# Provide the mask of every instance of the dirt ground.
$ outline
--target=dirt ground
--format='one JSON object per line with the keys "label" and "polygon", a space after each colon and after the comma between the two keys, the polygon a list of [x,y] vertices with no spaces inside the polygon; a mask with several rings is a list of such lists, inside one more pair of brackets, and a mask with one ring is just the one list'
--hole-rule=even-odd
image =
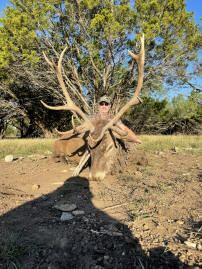
{"label": "dirt ground", "polygon": [[[201,193],[202,177],[201,169],[202,157],[169,151],[147,154],[149,165],[129,167],[127,172],[117,175],[109,175],[102,182],[88,181],[88,169],[84,170],[79,177],[71,177],[74,168],[64,163],[54,163],[49,156],[30,156],[26,158],[21,158],[8,163],[0,159],[0,268],[16,268],[29,269],[46,268],[50,269],[65,268],[75,269],[130,268],[144,269],[194,268],[201,268],[202,264],[202,237],[201,218],[202,214],[201,205],[202,197]],[[80,213],[70,220],[62,221],[61,217],[62,211],[54,206],[62,204],[75,204]]]}

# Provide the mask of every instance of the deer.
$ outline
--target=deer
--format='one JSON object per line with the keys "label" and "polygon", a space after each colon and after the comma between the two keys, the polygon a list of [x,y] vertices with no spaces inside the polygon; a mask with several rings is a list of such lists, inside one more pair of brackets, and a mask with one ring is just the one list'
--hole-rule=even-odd
{"label": "deer", "polygon": [[65,160],[66,160],[67,163],[74,163],[78,164],[81,158],[85,152],[86,150],[86,144],[84,140],[81,138],[76,136],[74,137],[69,137],[69,139],[65,137],[56,140],[53,146],[52,153],[52,158],[54,162],[59,162]]}
{"label": "deer", "polygon": [[[90,158],[89,177],[90,180],[102,180],[110,171],[113,165],[117,163],[121,164],[120,156],[126,153],[123,140],[127,141],[127,133],[123,132],[116,124],[123,114],[131,107],[137,104],[136,100],[142,88],[144,73],[144,33],[140,39],[140,50],[138,54],[135,54],[128,50],[128,52],[132,58],[136,61],[138,69],[138,80],[136,89],[132,97],[118,112],[111,120],[98,119],[94,120],[90,120],[88,116],[83,112],[81,108],[74,103],[71,99],[63,79],[62,70],[62,61],[67,47],[65,47],[59,57],[57,65],[54,61],[50,61],[44,52],[43,53],[45,59],[48,64],[55,72],[60,86],[63,92],[66,102],[64,105],[58,106],[52,106],[48,105],[42,101],[41,102],[47,109],[56,110],[68,110],[75,113],[83,119],[83,123],[76,127],[74,125],[73,129],[66,132],[58,132],[62,136],[56,144],[57,149],[57,143],[61,144],[63,140],[70,140],[77,137],[77,143],[82,145],[84,148],[84,152],[80,160],[79,164],[74,171],[73,176],[77,176]],[[77,149],[79,148],[75,145]]]}

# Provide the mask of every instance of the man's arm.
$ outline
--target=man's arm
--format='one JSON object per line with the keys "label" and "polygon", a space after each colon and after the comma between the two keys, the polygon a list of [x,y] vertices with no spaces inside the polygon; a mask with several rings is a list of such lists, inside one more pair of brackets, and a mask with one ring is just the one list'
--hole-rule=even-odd
{"label": "man's arm", "polygon": [[137,144],[137,145],[142,143],[142,141],[136,136],[134,132],[121,122],[119,122],[118,124],[118,128],[119,126],[123,131],[127,133],[127,137],[131,140],[136,144]]}

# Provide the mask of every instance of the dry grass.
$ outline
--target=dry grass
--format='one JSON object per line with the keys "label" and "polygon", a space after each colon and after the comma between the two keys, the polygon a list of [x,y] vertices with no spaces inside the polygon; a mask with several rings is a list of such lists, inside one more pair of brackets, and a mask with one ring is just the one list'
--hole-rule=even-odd
{"label": "dry grass", "polygon": [[31,154],[44,154],[49,151],[51,151],[53,143],[54,143],[55,139],[42,139],[36,138],[38,139],[10,139],[0,140],[0,158],[4,158],[7,155],[11,154],[15,157],[19,157],[23,156],[23,157],[27,156]]}
{"label": "dry grass", "polygon": [[139,148],[150,152],[167,150],[184,151],[192,154],[201,155],[202,153],[202,138],[201,136],[185,135],[143,135],[139,137],[141,138],[143,143],[142,144]]}
{"label": "dry grass", "polygon": [[[142,135],[141,137],[143,144],[137,148],[151,152],[158,151],[170,150],[185,151],[189,153],[198,155],[202,154],[202,141],[201,136],[190,136],[180,135],[176,136],[170,135],[165,136],[161,135]],[[54,143],[55,139],[43,139],[38,138],[34,139],[10,139],[0,140],[0,158],[4,158],[5,156],[11,154],[15,156],[13,157],[17,157],[24,156],[25,157],[31,154],[46,154],[47,151],[51,151],[53,143]]]}

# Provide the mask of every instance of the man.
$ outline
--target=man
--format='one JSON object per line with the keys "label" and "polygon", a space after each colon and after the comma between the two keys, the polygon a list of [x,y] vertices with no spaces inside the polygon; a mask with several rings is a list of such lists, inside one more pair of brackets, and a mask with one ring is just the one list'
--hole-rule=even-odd
{"label": "man", "polygon": [[[111,103],[111,99],[107,96],[103,96],[99,99],[98,106],[98,113],[94,114],[91,116],[90,117],[91,120],[96,119],[100,119],[98,118],[104,119],[111,120],[112,116],[111,114],[110,116]],[[121,122],[121,120],[118,120],[118,122],[116,124],[118,127],[126,133],[127,133],[128,137],[133,141],[135,145],[141,144],[142,142],[135,134],[134,132]],[[143,103],[141,102],[143,101],[139,98],[137,98],[137,104]]]}

